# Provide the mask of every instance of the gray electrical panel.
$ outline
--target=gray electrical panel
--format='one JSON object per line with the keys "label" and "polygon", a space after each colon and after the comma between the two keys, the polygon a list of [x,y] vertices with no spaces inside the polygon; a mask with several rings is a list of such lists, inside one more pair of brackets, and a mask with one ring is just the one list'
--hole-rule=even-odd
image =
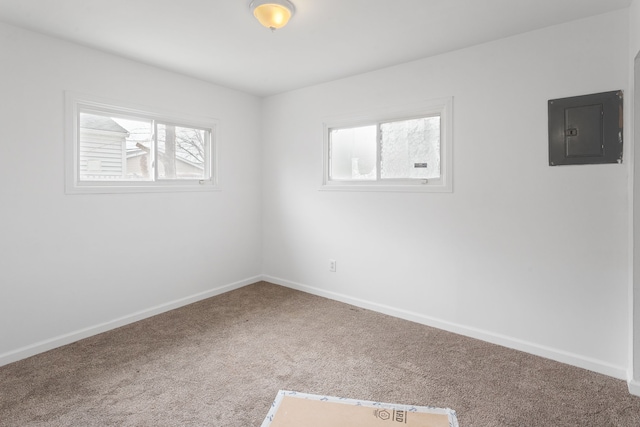
{"label": "gray electrical panel", "polygon": [[623,95],[622,91],[607,92],[552,100],[548,100],[549,148],[549,164],[553,166],[560,165],[621,163],[623,151]]}

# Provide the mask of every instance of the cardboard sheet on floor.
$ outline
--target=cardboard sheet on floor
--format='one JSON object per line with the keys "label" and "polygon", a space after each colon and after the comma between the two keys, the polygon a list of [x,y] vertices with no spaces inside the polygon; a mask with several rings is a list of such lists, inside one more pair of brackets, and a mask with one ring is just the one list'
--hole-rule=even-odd
{"label": "cardboard sheet on floor", "polygon": [[316,395],[280,390],[275,400],[261,427],[340,427],[344,426],[355,427],[458,427],[455,411],[447,408],[438,408],[423,406],[416,406],[393,404]]}

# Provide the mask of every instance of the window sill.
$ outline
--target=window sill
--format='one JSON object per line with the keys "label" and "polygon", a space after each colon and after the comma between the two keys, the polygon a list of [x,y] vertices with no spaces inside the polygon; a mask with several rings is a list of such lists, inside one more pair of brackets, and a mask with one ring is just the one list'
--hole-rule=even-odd
{"label": "window sill", "polygon": [[141,185],[137,184],[117,185],[108,184],[103,185],[89,184],[66,185],[66,194],[72,195],[79,194],[110,194],[133,193],[155,193],[178,192],[202,192],[221,191],[219,186],[210,184],[180,183],[165,185],[158,185],[156,182],[151,185]]}
{"label": "window sill", "polygon": [[453,193],[452,185],[436,185],[414,184],[384,184],[370,183],[356,184],[348,183],[343,184],[333,183],[331,184],[325,184],[320,187],[318,191],[336,191],[359,192],[401,192],[424,193],[436,192],[441,193]]}

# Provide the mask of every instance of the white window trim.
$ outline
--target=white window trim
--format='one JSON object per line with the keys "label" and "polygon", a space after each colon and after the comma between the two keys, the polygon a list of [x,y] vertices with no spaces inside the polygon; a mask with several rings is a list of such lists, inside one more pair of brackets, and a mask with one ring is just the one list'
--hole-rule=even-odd
{"label": "white window trim", "polygon": [[[211,118],[180,114],[108,99],[65,90],[65,194],[89,194],[163,192],[202,191],[219,191],[217,176],[217,147],[218,121]],[[92,108],[121,115],[131,114],[132,116],[197,128],[210,130],[209,158],[210,162],[206,166],[210,172],[211,179],[140,181],[117,181],[113,182],[83,181],[79,180],[79,163],[78,148],[79,126],[78,122],[79,110]]]}
{"label": "white window trim", "polygon": [[[382,191],[401,192],[453,192],[453,186],[453,97],[447,97],[422,102],[418,104],[392,107],[353,114],[324,118],[323,123],[323,172],[321,190],[325,191],[371,191],[378,192]],[[440,143],[441,161],[441,179],[423,181],[418,179],[407,180],[347,181],[331,180],[329,176],[329,150],[330,146],[329,135],[329,130],[333,128],[363,126],[390,121],[401,120],[432,115],[441,115],[441,139]]]}

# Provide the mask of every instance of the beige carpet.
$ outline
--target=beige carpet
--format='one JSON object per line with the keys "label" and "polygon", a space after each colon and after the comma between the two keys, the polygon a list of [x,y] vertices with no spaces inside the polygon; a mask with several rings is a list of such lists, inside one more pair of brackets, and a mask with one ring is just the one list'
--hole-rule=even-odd
{"label": "beige carpet", "polygon": [[454,408],[461,427],[512,426],[640,426],[640,398],[629,395],[625,382],[534,356],[270,284],[259,283],[185,307],[0,368],[0,426],[260,426],[279,389],[412,405]]}

